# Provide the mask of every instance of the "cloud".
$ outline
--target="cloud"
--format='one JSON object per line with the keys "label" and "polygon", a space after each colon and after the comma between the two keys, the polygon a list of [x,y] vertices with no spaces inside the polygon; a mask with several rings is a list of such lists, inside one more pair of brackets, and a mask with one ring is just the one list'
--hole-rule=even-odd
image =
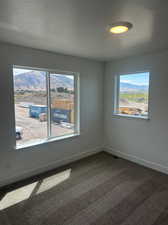
{"label": "cloud", "polygon": [[32,71],[31,70],[25,69],[14,68],[13,70],[14,76],[17,75],[28,72]]}
{"label": "cloud", "polygon": [[147,83],[142,83],[136,82],[129,80],[123,80],[123,79],[119,82],[124,83],[126,83],[134,85],[142,86],[143,85],[147,86],[149,84]]}

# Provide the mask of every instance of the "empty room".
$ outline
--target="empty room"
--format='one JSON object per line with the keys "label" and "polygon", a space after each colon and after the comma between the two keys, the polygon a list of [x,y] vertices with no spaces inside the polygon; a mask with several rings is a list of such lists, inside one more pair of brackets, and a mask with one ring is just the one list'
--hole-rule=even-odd
{"label": "empty room", "polygon": [[22,0],[0,0],[0,225],[168,225],[168,33],[167,28],[168,22],[168,1],[149,0]]}

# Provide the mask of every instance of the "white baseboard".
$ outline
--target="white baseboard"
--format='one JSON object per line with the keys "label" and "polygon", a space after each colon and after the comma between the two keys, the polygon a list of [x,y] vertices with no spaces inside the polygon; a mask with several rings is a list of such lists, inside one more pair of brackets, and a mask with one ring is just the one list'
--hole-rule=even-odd
{"label": "white baseboard", "polygon": [[70,163],[81,159],[95,154],[103,151],[103,147],[100,147],[100,146],[93,149],[88,150],[84,152],[72,155],[71,157],[67,157],[61,160],[56,160],[58,161],[51,162],[47,165],[39,167],[35,169],[32,169],[28,171],[21,173],[15,176],[8,176],[8,178],[0,181],[0,187],[2,187],[11,184],[15,182],[20,181],[25,179],[39,174],[50,170],[55,169],[61,166],[63,166]]}
{"label": "white baseboard", "polygon": [[168,167],[162,165],[151,161],[146,160],[130,154],[124,153],[120,151],[114,149],[111,147],[107,146],[103,148],[105,149],[104,151],[116,156],[120,157],[125,159],[136,163],[144,166],[158,171],[163,173],[168,174]]}
{"label": "white baseboard", "polygon": [[0,181],[0,187],[22,180],[50,170],[55,169],[59,167],[81,159],[95,154],[103,151],[111,154],[125,159],[136,163],[144,166],[158,171],[163,173],[168,174],[168,167],[164,166],[160,164],[149,161],[146,160],[130,154],[124,153],[120,151],[116,150],[111,147],[107,146],[106,147],[102,146],[101,146],[94,148],[81,153],[75,154],[69,157],[64,158],[64,159],[51,162],[47,165],[39,167],[35,169],[32,169],[28,171],[18,174],[15,176],[8,176],[8,178]]}

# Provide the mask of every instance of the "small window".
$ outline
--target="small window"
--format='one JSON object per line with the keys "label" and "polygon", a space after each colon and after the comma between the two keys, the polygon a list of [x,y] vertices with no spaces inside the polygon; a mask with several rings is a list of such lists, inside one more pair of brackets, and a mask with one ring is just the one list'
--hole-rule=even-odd
{"label": "small window", "polygon": [[42,141],[46,141],[53,138],[64,137],[68,137],[68,135],[74,135],[79,133],[79,129],[78,106],[79,106],[78,99],[78,74],[75,73],[53,72],[37,69],[33,69],[18,67],[14,66],[13,69],[14,91],[15,111],[15,123],[16,143],[16,147],[23,147],[27,145],[33,145],[37,143]]}
{"label": "small window", "polygon": [[144,119],[148,118],[149,112],[149,104],[148,106],[149,98],[149,72],[143,72],[145,73],[128,74],[124,75],[116,76],[115,85],[115,97],[114,114],[123,116],[127,116],[140,118],[144,118]]}

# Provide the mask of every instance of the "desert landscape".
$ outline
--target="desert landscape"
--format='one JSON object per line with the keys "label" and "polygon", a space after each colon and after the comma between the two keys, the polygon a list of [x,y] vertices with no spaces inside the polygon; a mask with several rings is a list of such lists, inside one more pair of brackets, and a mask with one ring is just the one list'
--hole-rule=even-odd
{"label": "desert landscape", "polygon": [[119,113],[121,114],[125,114],[137,116],[146,116],[148,113],[148,86],[146,85],[138,85],[127,83],[121,82],[120,85],[119,104]]}
{"label": "desert landscape", "polygon": [[[17,145],[28,144],[40,140],[47,138],[47,101],[46,80],[46,76],[45,72],[37,71],[22,72],[14,76],[15,105],[16,133],[19,133],[19,136],[16,135],[17,139]],[[51,119],[51,137],[57,137],[73,133],[74,131],[74,89],[74,83],[73,79],[68,77],[69,76],[51,74],[50,82],[51,82],[50,86],[51,108],[52,112]],[[40,108],[45,109],[45,112],[40,113]],[[54,116],[54,115],[56,115],[56,120]]]}
{"label": "desert landscape", "polygon": [[[21,139],[17,140],[17,144],[20,145],[24,144],[25,143],[30,143],[35,140],[37,141],[43,139],[47,138],[47,123],[46,121],[40,122],[40,120],[35,118],[31,118],[29,115],[29,111],[28,108],[23,108],[21,105],[17,104],[15,106],[15,111],[17,115],[16,122],[17,126],[22,127],[23,131],[23,133]],[[54,137],[55,136],[60,136],[73,133],[74,131],[74,130],[70,128],[62,127],[65,125],[61,124],[52,123],[51,127],[51,131]]]}

